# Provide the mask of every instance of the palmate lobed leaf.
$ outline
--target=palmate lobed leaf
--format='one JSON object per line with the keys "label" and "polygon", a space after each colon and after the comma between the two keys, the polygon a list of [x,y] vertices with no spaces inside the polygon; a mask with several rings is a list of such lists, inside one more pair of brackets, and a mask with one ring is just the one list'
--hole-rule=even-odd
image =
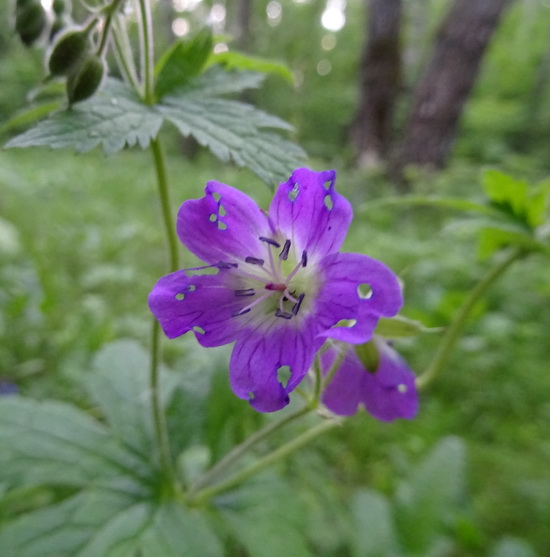
{"label": "palmate lobed leaf", "polygon": [[158,133],[162,124],[162,117],[152,108],[143,103],[136,92],[119,80],[107,79],[101,90],[89,100],[75,105],[71,108],[54,113],[51,117],[38,123],[35,127],[14,138],[7,143],[6,147],[48,146],[54,149],[70,147],[79,153],[89,151],[101,143],[106,154],[112,154],[127,146],[139,145],[145,148]]}
{"label": "palmate lobed leaf", "polygon": [[10,486],[60,485],[80,488],[94,483],[108,486],[113,478],[123,476],[129,489],[138,492],[142,481],[147,477],[148,473],[144,463],[111,436],[107,428],[86,414],[69,404],[51,401],[39,402],[16,396],[0,400],[0,481],[4,481]]}
{"label": "palmate lobed leaf", "polygon": [[173,501],[158,502],[142,501],[121,492],[90,488],[59,503],[27,514],[7,524],[0,532],[0,554],[21,557],[127,557],[137,555],[144,557],[180,557],[184,555],[199,555],[206,557],[221,557],[223,553],[217,538],[202,514]]}
{"label": "palmate lobed leaf", "polygon": [[275,129],[288,131],[293,128],[282,120],[241,102],[220,98],[220,96],[259,86],[264,76],[250,72],[229,72],[213,66],[208,71],[181,87],[155,105],[147,106],[130,87],[117,79],[107,79],[101,90],[90,100],[76,104],[73,108],[53,113],[51,117],[38,123],[35,127],[10,140],[6,147],[48,146],[55,149],[69,147],[83,153],[101,144],[106,154],[112,154],[127,146],[139,145],[145,149],[157,135],[164,121],[172,122],[183,135],[192,135],[202,145],[207,147],[222,161],[232,160],[239,166],[247,166],[269,185],[275,185],[305,160],[305,153],[299,146],[275,133]]}

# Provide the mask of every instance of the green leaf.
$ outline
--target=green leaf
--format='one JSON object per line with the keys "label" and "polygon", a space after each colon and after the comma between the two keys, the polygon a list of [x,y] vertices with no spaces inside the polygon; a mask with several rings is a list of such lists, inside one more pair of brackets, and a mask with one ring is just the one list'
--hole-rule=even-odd
{"label": "green leaf", "polygon": [[214,68],[178,89],[176,95],[167,95],[159,105],[147,106],[129,86],[115,79],[108,79],[101,91],[92,98],[68,110],[57,112],[28,131],[12,139],[6,147],[48,146],[52,148],[70,147],[79,152],[87,151],[101,143],[107,155],[137,143],[144,149],[158,133],[164,119],[173,123],[184,136],[191,135],[223,161],[233,160],[237,165],[248,167],[268,184],[275,185],[305,161],[306,155],[300,147],[277,134],[273,130],[292,130],[291,126],[282,120],[241,102],[219,98],[219,95],[237,92],[259,85],[263,77],[249,72],[223,72],[218,68]]}
{"label": "green leaf", "polygon": [[544,214],[547,208],[550,194],[550,181],[545,181],[537,185],[535,189],[529,197],[527,201],[527,219],[530,226],[534,228],[544,223]]}
{"label": "green leaf", "polygon": [[289,130],[291,126],[278,118],[267,114],[249,105],[236,101],[209,97],[206,90],[204,96],[192,95],[176,97],[166,97],[158,109],[165,118],[173,123],[184,136],[192,135],[201,145],[206,146],[220,159],[225,162],[232,160],[239,166],[248,167],[268,184],[275,185],[288,176],[296,167],[302,165],[306,155],[301,148],[269,130],[275,128]]}
{"label": "green leaf", "polygon": [[[119,340],[102,348],[95,357],[92,370],[85,378],[85,383],[90,393],[101,409],[112,431],[122,442],[145,457],[153,453],[154,437],[153,433],[149,378],[149,356],[139,343],[133,340]],[[159,384],[161,391],[161,403],[166,405],[177,383],[177,377],[164,368],[161,368]]]}
{"label": "green leaf", "polygon": [[55,485],[83,487],[93,482],[99,485],[107,485],[115,478],[122,475],[138,490],[140,482],[149,474],[143,462],[111,437],[107,428],[71,405],[58,402],[38,402],[15,396],[0,400],[0,481],[5,480],[12,486]]}
{"label": "green leaf", "polygon": [[126,557],[138,554],[142,557],[180,557],[184,555],[198,555],[206,557],[221,557],[223,553],[216,537],[203,514],[172,501],[156,504],[151,501],[140,501],[126,494],[115,491],[90,489],[57,504],[27,514],[8,523],[0,533],[0,554],[21,557]]}
{"label": "green leaf", "polygon": [[162,118],[153,108],[144,104],[134,90],[119,80],[110,78],[106,80],[100,91],[90,99],[76,105],[72,108],[54,113],[50,118],[40,122],[34,127],[8,142],[7,147],[15,147],[48,146],[54,149],[69,147],[78,152],[86,152],[101,143],[106,154],[112,154],[127,146],[139,145],[144,148],[148,146],[151,139],[156,136],[162,124]]}
{"label": "green leaf", "polygon": [[352,509],[354,520],[353,529],[354,537],[353,541],[354,555],[358,557],[385,557],[390,556],[397,557],[400,553],[398,540],[390,504],[385,496],[372,490],[363,489],[354,496],[352,503]]}
{"label": "green leaf", "polygon": [[402,535],[401,541],[406,547],[410,554],[426,554],[427,549],[436,541],[442,524],[451,519],[464,492],[465,460],[465,446],[459,438],[449,437],[440,441],[420,464],[415,468],[410,476],[397,493],[396,502],[396,521],[399,531]]}
{"label": "green leaf", "polygon": [[512,246],[521,247],[529,251],[534,251],[550,255],[550,247],[535,239],[530,233],[519,227],[509,226],[510,227],[500,226],[485,226],[480,232],[478,238],[478,256],[481,258],[487,258],[500,249]]}
{"label": "green leaf", "polygon": [[525,182],[516,180],[501,172],[494,170],[486,170],[482,177],[482,185],[487,196],[501,208],[506,212],[509,212],[522,220],[526,218],[527,185]]}
{"label": "green leaf", "polygon": [[230,94],[239,93],[248,89],[260,87],[266,76],[258,73],[245,71],[229,71],[223,70],[219,67],[214,66],[210,68],[196,79],[186,84],[184,90],[178,91],[178,96],[187,95],[198,97],[205,95],[212,97]]}
{"label": "green leaf", "polygon": [[12,117],[0,127],[0,134],[8,132],[14,129],[27,126],[43,118],[55,110],[59,109],[61,105],[61,101],[49,101],[37,105],[19,112]]}
{"label": "green leaf", "polygon": [[179,40],[163,55],[159,61],[155,70],[156,77],[155,88],[155,93],[157,98],[161,98],[200,74],[212,51],[213,44],[211,32],[207,29],[203,29],[194,37],[190,40]]}
{"label": "green leaf", "polygon": [[311,555],[304,533],[306,525],[304,508],[290,486],[271,474],[264,474],[262,477],[230,494],[217,498],[215,502],[221,515],[235,535],[237,539],[243,543],[249,555],[268,557],[281,557],[281,548],[284,548],[284,557],[307,557]]}
{"label": "green leaf", "polygon": [[214,64],[219,64],[229,69],[245,70],[269,74],[275,74],[282,77],[291,84],[294,84],[294,77],[291,71],[286,65],[257,57],[252,57],[244,54],[228,51],[223,53],[213,54],[210,58],[209,63]]}
{"label": "green leaf", "polygon": [[441,328],[426,328],[421,322],[407,318],[403,316],[398,315],[391,318],[381,318],[378,323],[375,332],[382,337],[389,338],[413,337],[423,333],[441,332]]}

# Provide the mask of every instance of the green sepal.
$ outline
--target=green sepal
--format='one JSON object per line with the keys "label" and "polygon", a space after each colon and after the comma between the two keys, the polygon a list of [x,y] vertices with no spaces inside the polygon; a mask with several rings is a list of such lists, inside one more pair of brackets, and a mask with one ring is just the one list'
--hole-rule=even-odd
{"label": "green sepal", "polygon": [[212,51],[213,43],[211,32],[207,29],[203,29],[196,34],[191,40],[179,40],[170,48],[166,51],[157,64],[155,70],[156,79],[155,86],[155,95],[159,99],[188,82],[193,78],[200,75]]}
{"label": "green sepal", "polygon": [[381,318],[378,323],[375,333],[385,338],[392,338],[413,337],[426,332],[438,332],[442,329],[436,328],[426,328],[421,322],[407,318],[403,316],[398,315],[391,318]]}
{"label": "green sepal", "polygon": [[371,340],[366,343],[357,345],[354,346],[356,353],[366,370],[371,373],[375,373],[378,369],[380,364],[380,356],[378,348],[374,340]]}

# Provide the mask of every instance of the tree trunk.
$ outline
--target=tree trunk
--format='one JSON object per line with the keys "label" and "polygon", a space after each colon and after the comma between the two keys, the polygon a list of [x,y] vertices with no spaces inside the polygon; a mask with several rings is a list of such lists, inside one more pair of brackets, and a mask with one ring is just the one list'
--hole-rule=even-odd
{"label": "tree trunk", "polygon": [[361,57],[360,74],[360,93],[359,106],[352,127],[352,140],[356,148],[358,165],[364,167],[376,165],[386,154],[388,150],[395,104],[401,81],[400,28],[402,7],[401,0],[367,0],[367,36]]}
{"label": "tree trunk", "polygon": [[412,164],[442,168],[445,163],[455,137],[460,116],[477,77],[486,48],[504,10],[512,0],[454,0],[451,8],[438,33],[433,55],[424,72],[415,90],[412,107],[412,111],[405,129],[403,140],[398,150],[394,169],[397,175],[401,176],[406,165]]}

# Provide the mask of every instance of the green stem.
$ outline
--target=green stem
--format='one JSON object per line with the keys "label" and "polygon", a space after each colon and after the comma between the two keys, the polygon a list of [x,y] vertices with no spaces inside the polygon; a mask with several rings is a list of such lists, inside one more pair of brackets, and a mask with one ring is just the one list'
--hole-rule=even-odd
{"label": "green stem", "polygon": [[154,92],[154,53],[153,32],[152,17],[151,13],[150,0],[139,0],[140,13],[141,17],[141,33],[143,44],[143,51],[142,55],[143,67],[144,91],[144,99],[146,103],[151,105],[155,103]]}
{"label": "green stem", "polygon": [[470,292],[465,302],[455,316],[447,330],[430,364],[424,373],[416,378],[416,384],[419,389],[425,388],[440,374],[450,355],[475,305],[488,289],[508,268],[511,264],[522,257],[526,253],[521,250],[514,250],[498,264],[490,270],[477,284]]}
{"label": "green stem", "polygon": [[188,503],[195,505],[202,504],[213,497],[231,489],[245,480],[286,457],[329,429],[341,423],[339,420],[332,419],[324,421],[290,441],[257,461],[225,481],[211,487],[202,490],[187,498]]}
{"label": "green stem", "polygon": [[230,466],[243,456],[254,446],[275,432],[304,415],[311,410],[306,406],[288,414],[280,419],[269,423],[265,427],[251,435],[251,436],[232,450],[194,483],[189,492],[189,496],[192,497],[202,488],[212,483],[217,478],[228,470]]}
{"label": "green stem", "polygon": [[156,439],[159,452],[161,466],[165,473],[171,487],[175,487],[175,474],[171,452],[167,427],[164,414],[160,400],[159,384],[160,354],[160,327],[156,319],[154,318],[151,337],[151,345],[150,382],[150,394],[152,414]]}
{"label": "green stem", "polygon": [[102,56],[104,52],[107,45],[108,40],[113,19],[117,10],[122,2],[122,0],[113,0],[112,4],[110,5],[108,9],[103,28],[102,33],[100,44],[97,51],[97,56]]}
{"label": "green stem", "polygon": [[159,199],[160,197],[163,220],[165,227],[165,231],[169,252],[169,267],[170,273],[179,269],[178,257],[178,243],[174,221],[172,214],[169,185],[164,154],[161,143],[158,137],[151,140],[150,146],[153,156],[157,180]]}
{"label": "green stem", "polygon": [[[160,400],[160,393],[158,387],[158,381],[160,358],[160,328],[158,323],[155,319],[152,334],[150,380],[150,390],[152,413],[155,429],[155,433],[161,461],[163,467],[171,481],[172,486],[176,487],[176,479],[173,467],[168,434],[165,418]],[[161,205],[166,238],[169,254],[169,271],[172,272],[178,269],[178,248],[171,208],[166,166],[160,140],[156,138],[151,140],[151,148],[156,173],[158,190]]]}
{"label": "green stem", "polygon": [[130,44],[129,43],[125,19],[118,16],[115,20],[113,26],[113,37],[117,64],[125,80],[137,91],[140,96],[144,94],[141,88],[137,74]]}

